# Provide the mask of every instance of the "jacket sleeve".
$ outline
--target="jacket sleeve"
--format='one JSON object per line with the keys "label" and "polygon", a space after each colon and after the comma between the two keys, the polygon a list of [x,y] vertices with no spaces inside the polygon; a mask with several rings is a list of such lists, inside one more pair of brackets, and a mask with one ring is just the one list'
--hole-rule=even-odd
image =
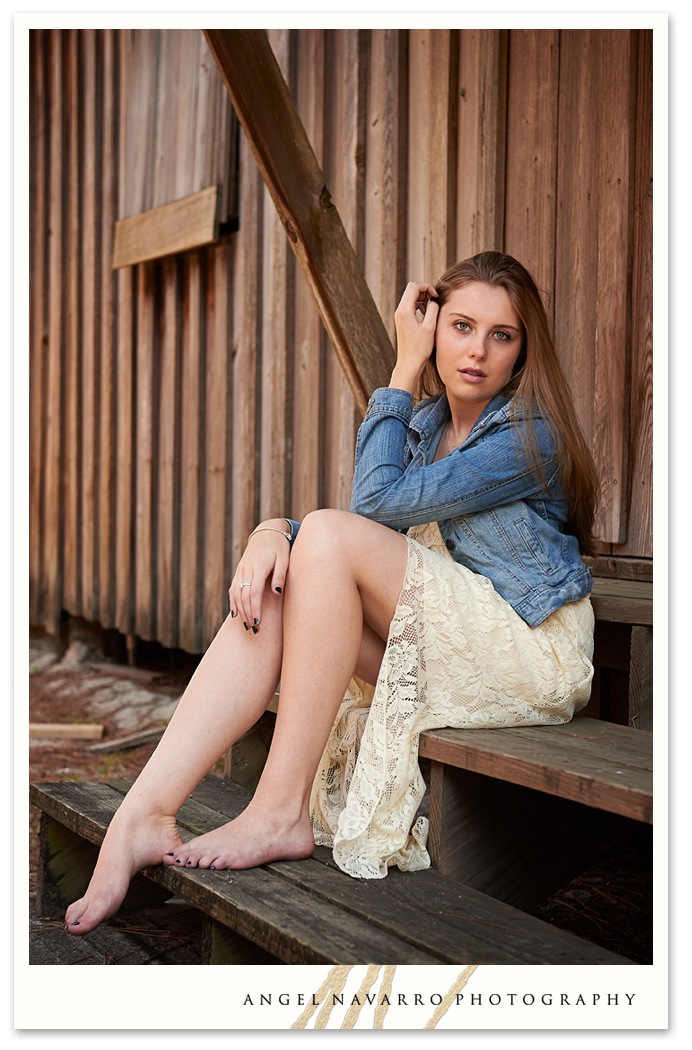
{"label": "jacket sleeve", "polygon": [[[351,511],[396,529],[472,514],[518,500],[545,495],[547,486],[558,484],[557,456],[549,428],[539,417],[533,421],[545,483],[530,466],[521,437],[521,423],[511,424],[506,414],[477,439],[461,447],[437,462],[407,472],[404,458],[413,406],[412,396],[404,391],[384,388],[375,392],[358,435]],[[559,492],[551,493],[554,497],[563,495]]]}

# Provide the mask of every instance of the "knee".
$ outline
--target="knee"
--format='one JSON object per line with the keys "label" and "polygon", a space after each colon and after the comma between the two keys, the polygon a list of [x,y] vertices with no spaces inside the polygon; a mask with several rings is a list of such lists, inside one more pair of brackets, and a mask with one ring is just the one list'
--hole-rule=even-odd
{"label": "knee", "polygon": [[305,552],[314,557],[321,553],[328,555],[336,551],[344,551],[345,537],[348,531],[348,519],[352,519],[353,515],[348,512],[330,509],[320,509],[309,513],[303,520],[293,548],[292,559]]}

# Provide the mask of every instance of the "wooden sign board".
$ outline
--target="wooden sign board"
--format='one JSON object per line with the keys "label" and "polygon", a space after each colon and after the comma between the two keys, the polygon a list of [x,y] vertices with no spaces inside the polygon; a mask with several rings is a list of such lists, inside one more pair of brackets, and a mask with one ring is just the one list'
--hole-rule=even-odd
{"label": "wooden sign board", "polygon": [[212,242],[217,239],[219,226],[217,212],[218,186],[211,186],[195,193],[152,209],[116,222],[112,266],[117,269],[192,249]]}

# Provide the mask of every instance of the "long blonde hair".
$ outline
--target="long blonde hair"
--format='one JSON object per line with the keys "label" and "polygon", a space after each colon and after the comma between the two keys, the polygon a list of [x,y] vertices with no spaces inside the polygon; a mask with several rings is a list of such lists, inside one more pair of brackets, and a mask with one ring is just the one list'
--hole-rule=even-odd
{"label": "long blonde hair", "polygon": [[[535,473],[544,482],[532,422],[536,414],[551,424],[557,438],[559,462],[568,506],[567,531],[578,538],[581,552],[586,555],[595,554],[595,542],[592,531],[599,490],[599,482],[594,462],[579,425],[570,391],[559,364],[545,310],[534,280],[523,265],[512,257],[498,252],[484,252],[449,267],[436,284],[439,307],[445,303],[451,292],[471,282],[479,282],[505,290],[523,325],[522,347],[510,380],[503,391],[528,420],[526,438],[529,460]],[[426,397],[441,393],[444,387],[438,372],[434,353],[424,369],[419,388],[420,397]]]}

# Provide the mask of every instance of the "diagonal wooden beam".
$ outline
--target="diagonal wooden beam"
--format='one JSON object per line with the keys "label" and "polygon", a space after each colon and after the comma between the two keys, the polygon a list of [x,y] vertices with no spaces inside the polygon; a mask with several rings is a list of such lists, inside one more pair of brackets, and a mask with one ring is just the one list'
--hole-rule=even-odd
{"label": "diagonal wooden beam", "polygon": [[255,158],[318,307],[323,322],[363,415],[372,390],[387,384],[395,361],[394,351],[336,207],[331,202],[325,180],[264,30],[211,29],[203,31]]}

